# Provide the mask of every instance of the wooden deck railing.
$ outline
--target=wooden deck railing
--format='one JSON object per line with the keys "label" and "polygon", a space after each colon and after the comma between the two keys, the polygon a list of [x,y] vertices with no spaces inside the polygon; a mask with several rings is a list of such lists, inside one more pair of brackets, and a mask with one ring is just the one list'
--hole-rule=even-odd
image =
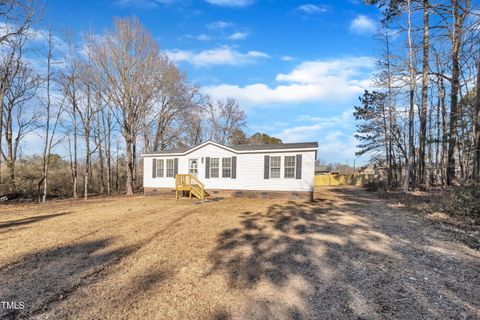
{"label": "wooden deck railing", "polygon": [[177,174],[175,178],[176,180],[176,198],[179,199],[179,192],[184,192],[184,191],[188,192],[188,195],[190,199],[194,196],[202,200],[209,194],[205,190],[205,186],[194,176],[190,174]]}

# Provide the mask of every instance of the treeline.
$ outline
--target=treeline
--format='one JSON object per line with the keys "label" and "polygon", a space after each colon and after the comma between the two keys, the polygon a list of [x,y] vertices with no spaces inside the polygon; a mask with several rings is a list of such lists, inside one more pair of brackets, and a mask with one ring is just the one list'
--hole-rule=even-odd
{"label": "treeline", "polygon": [[366,91],[360,99],[360,106],[355,107],[354,115],[359,122],[357,137],[361,141],[359,154],[371,154],[373,161],[386,169],[388,186],[392,189],[401,188],[405,190],[437,186],[466,185],[480,182],[480,15],[479,2],[468,0],[367,0],[369,4],[378,6],[383,16],[382,23],[377,38],[382,48],[377,57],[377,70],[372,86],[374,91]]}
{"label": "treeline", "polygon": [[[141,187],[140,154],[145,151],[162,150],[172,147],[195,145],[210,139],[224,144],[259,143],[265,138],[261,134],[248,138],[245,134],[246,116],[235,99],[215,100],[201,94],[199,87],[188,80],[186,75],[158,47],[153,37],[136,18],[114,19],[112,29],[100,34],[85,32],[79,38],[68,32],[60,33],[36,28],[44,10],[40,2],[33,0],[9,0],[0,2],[1,45],[0,78],[0,195],[7,194],[26,197],[37,196],[39,201],[44,201],[50,196],[70,196],[87,198],[89,194],[133,193]],[[41,153],[34,156],[22,157],[22,147],[27,141],[30,146],[34,140]]]}

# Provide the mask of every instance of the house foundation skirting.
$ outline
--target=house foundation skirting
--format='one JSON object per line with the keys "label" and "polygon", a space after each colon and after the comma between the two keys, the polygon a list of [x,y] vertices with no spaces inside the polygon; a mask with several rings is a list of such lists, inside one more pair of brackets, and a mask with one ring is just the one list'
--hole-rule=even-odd
{"label": "house foundation skirting", "polygon": [[[236,190],[214,189],[205,189],[210,194],[209,198],[216,198],[220,197],[225,198],[252,198],[293,199],[297,200],[299,199],[308,201],[313,200],[313,191],[285,191],[263,190]],[[144,195],[152,195],[168,197],[175,198],[175,189],[168,188],[164,188],[144,187]]]}

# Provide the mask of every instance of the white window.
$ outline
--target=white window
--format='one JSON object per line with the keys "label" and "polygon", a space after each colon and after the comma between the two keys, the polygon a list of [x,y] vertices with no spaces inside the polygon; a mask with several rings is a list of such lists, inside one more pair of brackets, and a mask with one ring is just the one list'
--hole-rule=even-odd
{"label": "white window", "polygon": [[231,178],[231,173],[232,167],[231,158],[222,158],[222,177],[225,178]]}
{"label": "white window", "polygon": [[219,158],[211,158],[210,161],[210,177],[213,178],[219,178]]}
{"label": "white window", "polygon": [[281,157],[279,156],[273,156],[271,157],[270,158],[270,178],[280,178],[281,166]]}
{"label": "white window", "polygon": [[166,162],[166,177],[174,177],[174,159],[167,159]]}
{"label": "white window", "polygon": [[196,178],[198,175],[198,160],[196,159],[189,159],[189,174],[191,174],[195,176]]}
{"label": "white window", "polygon": [[164,177],[164,159],[156,159],[156,177]]}
{"label": "white window", "polygon": [[284,178],[295,178],[295,160],[296,160],[295,156],[285,156],[284,159]]}

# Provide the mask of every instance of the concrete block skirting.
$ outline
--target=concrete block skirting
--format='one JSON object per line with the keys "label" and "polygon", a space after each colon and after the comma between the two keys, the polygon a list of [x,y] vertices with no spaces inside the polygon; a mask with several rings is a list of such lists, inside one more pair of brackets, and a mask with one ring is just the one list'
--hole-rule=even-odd
{"label": "concrete block skirting", "polygon": [[[313,192],[281,191],[255,190],[235,190],[213,189],[207,189],[206,191],[211,195],[207,198],[260,198],[283,199],[300,200],[313,201]],[[175,198],[175,189],[163,188],[144,187],[144,194],[149,195],[162,196],[168,198]]]}

